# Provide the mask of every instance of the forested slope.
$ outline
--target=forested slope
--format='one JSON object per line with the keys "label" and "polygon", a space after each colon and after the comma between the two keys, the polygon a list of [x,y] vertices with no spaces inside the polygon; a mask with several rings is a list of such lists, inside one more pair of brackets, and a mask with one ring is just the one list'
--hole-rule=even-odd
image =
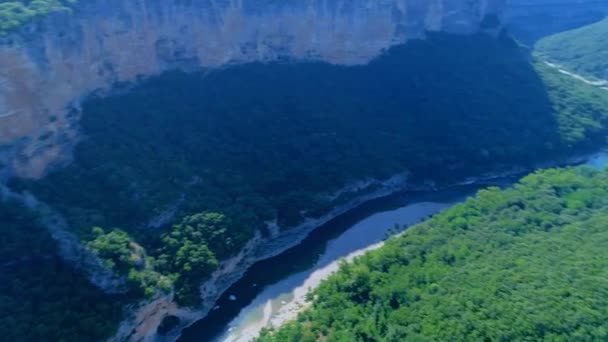
{"label": "forested slope", "polygon": [[541,171],[526,177],[514,187],[504,191],[494,188],[480,191],[476,197],[410,229],[402,236],[389,240],[385,246],[345,265],[313,293],[312,308],[300,315],[297,322],[289,323],[277,332],[266,331],[259,341],[442,341],[607,340],[608,334],[605,323],[608,318],[608,253],[605,247],[608,242],[608,169],[602,172],[589,168],[571,168]]}
{"label": "forested slope", "polygon": [[58,257],[55,243],[44,227],[39,224],[36,215],[17,203],[0,199],[0,335],[3,341],[101,341],[111,336],[115,330],[122,312],[121,307],[124,298],[105,295],[102,291],[89,283],[87,278]]}
{"label": "forested slope", "polygon": [[[135,293],[152,293],[155,287],[167,288],[167,279],[177,283],[179,301],[196,306],[198,283],[217,267],[219,261],[236,253],[257,230],[264,232],[265,221],[276,219],[283,229],[301,222],[304,216],[319,216],[344,199],[324,196],[354,181],[373,177],[381,179],[408,170],[412,178],[453,179],[495,169],[538,161],[538,156],[555,157],[604,143],[605,124],[608,118],[608,94],[536,63],[508,37],[432,35],[428,40],[414,42],[394,49],[367,66],[343,67],[319,63],[255,64],[196,74],[171,73],[151,80],[123,95],[86,102],[81,125],[87,138],[76,148],[74,163],[38,182],[13,182],[14,190],[28,189],[64,214],[74,230],[118,272],[131,275]],[[175,213],[161,228],[148,226],[155,217]]]}
{"label": "forested slope", "polygon": [[173,72],[152,79],[120,95],[85,102],[81,121],[84,138],[76,148],[73,163],[39,181],[13,180],[10,185],[13,191],[28,191],[63,214],[85,245],[104,259],[107,266],[129,279],[131,301],[174,289],[178,304],[196,307],[199,303],[198,285],[216,269],[221,261],[237,253],[257,230],[268,236],[267,222],[277,222],[282,229],[290,229],[308,217],[317,217],[354,196],[373,190],[378,184],[334,197],[330,195],[344,186],[363,179],[381,179],[407,171],[413,183],[429,179],[448,182],[486,172],[530,164],[593,149],[604,144],[608,117],[608,93],[577,81],[540,64],[505,35],[497,39],[486,35],[462,36],[439,34],[392,49],[368,65],[347,67],[318,63],[289,63],[253,64],[191,74]]}
{"label": "forested slope", "polygon": [[535,50],[540,57],[560,64],[570,70],[586,76],[590,76],[601,79],[608,79],[608,18],[596,23],[577,29],[556,34],[542,39],[535,45]]}

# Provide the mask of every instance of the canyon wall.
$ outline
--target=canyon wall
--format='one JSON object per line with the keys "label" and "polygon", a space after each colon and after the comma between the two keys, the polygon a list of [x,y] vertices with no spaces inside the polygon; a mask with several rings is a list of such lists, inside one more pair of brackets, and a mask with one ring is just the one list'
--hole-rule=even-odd
{"label": "canyon wall", "polygon": [[169,69],[187,67],[212,69],[231,64],[256,61],[297,60],[315,60],[347,65],[366,63],[393,45],[405,43],[408,39],[423,38],[426,31],[441,31],[466,34],[477,31],[482,20],[493,14],[500,14],[505,0],[191,0],[81,0],[73,12],[56,12],[23,28],[8,37],[0,38],[0,180],[14,175],[33,178],[40,178],[53,166],[69,161],[71,149],[80,137],[78,132],[79,106],[84,98],[93,93],[103,94],[120,84],[128,84]]}
{"label": "canyon wall", "polygon": [[590,24],[603,18],[608,15],[608,0],[507,0],[507,4],[505,14],[505,21],[509,30],[517,38],[523,42],[528,44],[532,44],[541,37]]}

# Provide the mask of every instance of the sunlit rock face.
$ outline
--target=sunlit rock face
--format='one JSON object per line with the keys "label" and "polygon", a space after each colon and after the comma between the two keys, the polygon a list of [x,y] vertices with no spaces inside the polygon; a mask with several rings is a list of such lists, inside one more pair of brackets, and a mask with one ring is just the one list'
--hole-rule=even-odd
{"label": "sunlit rock face", "polygon": [[73,13],[56,13],[40,22],[34,23],[7,38],[0,39],[0,165],[5,177],[11,175],[39,178],[52,166],[67,161],[72,147],[78,139],[79,102],[87,95],[108,90],[118,83],[128,83],[175,67],[215,68],[229,64],[255,61],[298,60],[315,60],[347,65],[366,63],[391,46],[424,36],[426,31],[443,31],[462,34],[478,31],[479,23],[489,14],[501,14],[503,0],[191,0],[82,0]]}
{"label": "sunlit rock face", "polygon": [[592,23],[601,19],[608,15],[608,1],[604,0],[507,0],[507,4],[505,14],[505,21],[509,29],[517,38],[526,43],[532,44],[537,40],[545,36],[566,30],[572,29]]}

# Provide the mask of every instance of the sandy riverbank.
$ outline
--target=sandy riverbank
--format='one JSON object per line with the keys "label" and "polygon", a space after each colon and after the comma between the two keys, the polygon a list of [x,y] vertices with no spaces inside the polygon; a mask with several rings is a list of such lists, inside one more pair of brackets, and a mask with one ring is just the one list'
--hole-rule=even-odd
{"label": "sandy riverbank", "polygon": [[[307,306],[306,295],[339,269],[340,264],[344,261],[349,262],[369,251],[379,248],[384,244],[383,237],[395,223],[408,226],[415,224],[427,217],[446,209],[459,202],[464,196],[458,200],[443,203],[435,202],[421,202],[412,204],[393,210],[375,214],[358,223],[338,238],[329,242],[324,253],[312,269],[293,277],[301,281],[294,282],[289,278],[282,280],[286,285],[278,284],[268,287],[267,292],[277,291],[263,302],[255,302],[244,310],[230,325],[231,329],[226,335],[219,338],[219,340],[229,342],[248,342],[253,340],[263,327],[277,327],[288,321],[295,319],[298,313]],[[366,235],[359,240],[355,239],[367,230],[374,230],[372,239]],[[349,251],[349,247],[354,244],[356,249]],[[338,255],[344,251],[346,255]],[[260,296],[265,297],[265,292]]]}

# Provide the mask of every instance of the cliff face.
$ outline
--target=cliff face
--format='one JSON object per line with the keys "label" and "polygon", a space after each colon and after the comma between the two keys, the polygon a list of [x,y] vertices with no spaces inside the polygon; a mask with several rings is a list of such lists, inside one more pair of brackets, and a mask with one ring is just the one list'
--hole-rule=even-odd
{"label": "cliff face", "polygon": [[608,14],[608,1],[604,0],[507,0],[507,4],[505,14],[505,21],[510,31],[519,39],[526,43],[532,44],[541,37],[590,24],[603,18]]}
{"label": "cliff face", "polygon": [[471,33],[478,29],[480,21],[489,14],[500,14],[504,0],[225,0],[160,1],[156,0],[82,0],[73,13],[55,13],[0,41],[0,171],[0,179],[9,175],[37,178],[42,176],[52,165],[69,160],[71,148],[78,139],[79,102],[93,92],[104,92],[123,82],[127,83],[177,67],[201,67],[216,68],[227,64],[285,59],[296,60],[317,60],[346,65],[365,63],[393,45],[424,36],[425,31],[444,31],[454,33]]}

